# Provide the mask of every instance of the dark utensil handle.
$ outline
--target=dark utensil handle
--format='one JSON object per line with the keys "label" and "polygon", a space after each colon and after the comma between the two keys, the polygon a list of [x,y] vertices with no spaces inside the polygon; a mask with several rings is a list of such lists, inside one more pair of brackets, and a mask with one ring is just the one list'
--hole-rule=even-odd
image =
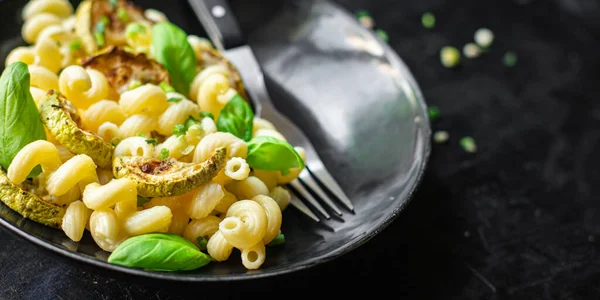
{"label": "dark utensil handle", "polygon": [[240,28],[236,17],[231,9],[227,0],[188,0],[192,8],[195,12],[215,46],[221,51],[233,48],[246,44],[245,38]]}

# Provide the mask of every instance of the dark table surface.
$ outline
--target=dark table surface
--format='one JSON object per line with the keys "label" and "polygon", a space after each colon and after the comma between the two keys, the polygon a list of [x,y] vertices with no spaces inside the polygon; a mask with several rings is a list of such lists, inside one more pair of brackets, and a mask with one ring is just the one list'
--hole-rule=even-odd
{"label": "dark table surface", "polygon": [[[235,298],[251,294],[264,296],[315,295],[332,292],[337,296],[391,292],[405,299],[600,299],[600,284],[600,186],[599,182],[600,150],[600,47],[600,2],[591,0],[502,0],[489,1],[467,0],[376,0],[337,0],[350,11],[368,10],[375,21],[375,26],[388,32],[390,43],[413,71],[429,104],[440,107],[441,118],[432,122],[433,130],[448,130],[451,139],[445,144],[435,144],[424,180],[410,205],[389,227],[363,246],[331,262],[286,275],[252,281],[187,285],[166,284],[114,277],[110,274],[91,273],[4,231],[0,231],[0,299],[170,299]],[[463,58],[459,68],[447,69],[440,64],[438,50],[445,45],[461,46],[473,40],[474,30],[481,27],[491,28],[496,39],[488,52],[476,59]],[[467,153],[458,144],[459,137],[473,136],[479,146],[476,154]],[[258,6],[251,1],[233,1],[237,10],[259,11],[268,9],[267,0]],[[421,14],[427,11],[433,12],[437,20],[435,29],[426,29],[421,24]],[[503,66],[502,57],[507,50],[518,54],[518,63],[512,67]],[[241,22],[246,29],[257,24],[251,16]],[[282,289],[296,289],[292,293]]]}

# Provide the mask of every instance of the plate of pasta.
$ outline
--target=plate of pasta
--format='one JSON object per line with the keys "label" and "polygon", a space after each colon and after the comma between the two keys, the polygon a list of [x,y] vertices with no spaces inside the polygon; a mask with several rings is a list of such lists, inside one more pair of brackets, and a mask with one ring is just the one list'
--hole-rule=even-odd
{"label": "plate of pasta", "polygon": [[[326,108],[325,101],[300,100],[309,88],[292,88],[294,75],[277,77],[275,63],[265,69],[280,92],[282,110],[311,111],[298,121],[317,142],[320,153],[355,203],[355,212],[326,224],[315,223],[288,206],[294,195],[286,186],[304,169],[304,149],[288,142],[270,121],[256,115],[237,69],[202,36],[183,4],[160,1],[89,0],[71,2],[63,0],[0,1],[3,46],[0,50],[4,64],[0,81],[0,225],[30,241],[74,261],[114,271],[160,279],[192,281],[230,280],[270,276],[305,268],[333,259],[361,245],[390,223],[409,200],[420,179],[429,153],[429,132],[424,101],[408,70],[396,59],[386,66],[369,60],[369,67],[387,81],[377,90],[395,89],[395,96],[367,101],[377,122],[367,121],[352,113],[363,109],[355,100],[337,96],[329,102],[344,108]],[[279,34],[257,34],[274,38],[267,42],[256,39],[259,59],[278,58],[274,53],[284,53],[276,37],[285,35],[278,25]],[[325,10],[299,6],[296,19]],[[343,124],[360,123],[363,129],[342,130]],[[364,146],[349,141],[364,137]],[[388,135],[371,134],[385,127]],[[352,47],[352,51],[367,53],[369,49]],[[297,78],[306,78],[304,73],[295,70]],[[346,14],[336,22],[349,22]]]}

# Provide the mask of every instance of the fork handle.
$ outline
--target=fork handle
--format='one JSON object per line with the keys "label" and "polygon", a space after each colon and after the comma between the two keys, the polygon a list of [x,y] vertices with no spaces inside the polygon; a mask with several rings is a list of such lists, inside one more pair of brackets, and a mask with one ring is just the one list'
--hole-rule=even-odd
{"label": "fork handle", "polygon": [[227,0],[187,0],[192,8],[199,17],[200,21],[217,49],[222,51],[241,46],[246,44],[246,40],[241,30],[237,20]]}

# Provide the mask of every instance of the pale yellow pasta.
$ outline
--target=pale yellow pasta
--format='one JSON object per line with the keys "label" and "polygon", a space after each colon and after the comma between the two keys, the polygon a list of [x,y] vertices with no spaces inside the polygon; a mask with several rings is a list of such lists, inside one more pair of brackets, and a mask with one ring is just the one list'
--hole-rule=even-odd
{"label": "pale yellow pasta", "polygon": [[[188,42],[191,46],[198,60],[202,60],[202,54],[203,52],[213,50],[214,48],[212,44],[208,39],[199,37],[200,36],[194,35],[188,35],[187,40]],[[223,73],[227,75],[229,73]]]}
{"label": "pale yellow pasta", "polygon": [[105,185],[115,178],[113,173],[111,169],[109,169],[97,168],[97,172],[100,185]]}
{"label": "pale yellow pasta", "polygon": [[127,115],[144,114],[155,116],[162,114],[169,106],[165,92],[158,86],[151,84],[146,84],[131,90],[126,91],[120,95],[119,105]]}
{"label": "pale yellow pasta", "polygon": [[242,263],[246,269],[253,270],[258,269],[264,262],[266,258],[266,253],[265,244],[259,243],[251,247],[244,249],[242,249],[241,254],[241,259]]}
{"label": "pale yellow pasta", "polygon": [[72,4],[67,0],[31,0],[23,7],[22,14],[22,18],[25,20],[29,20],[34,16],[43,13],[47,13],[55,15],[60,18],[66,18],[72,15],[74,10]]}
{"label": "pale yellow pasta", "polygon": [[272,190],[274,188],[278,185],[278,181],[279,171],[263,170],[256,169],[252,170],[251,175],[256,177],[258,178],[267,186],[268,190]]}
{"label": "pale yellow pasta", "polygon": [[132,236],[155,232],[165,232],[169,227],[173,217],[171,210],[165,206],[156,206],[151,208],[142,210],[134,213],[125,219],[123,226],[125,231]]}
{"label": "pale yellow pasta", "polygon": [[142,134],[146,136],[151,136],[151,132],[155,130],[157,126],[157,119],[156,117],[143,114],[137,114],[128,117],[119,127],[119,137],[123,139],[124,138],[136,136],[139,134]]}
{"label": "pale yellow pasta", "polygon": [[212,181],[224,186],[228,184],[233,181],[233,179],[226,175],[225,172],[225,168],[222,168],[212,180]]}
{"label": "pale yellow pasta", "polygon": [[92,237],[98,246],[105,251],[110,252],[114,251],[127,236],[121,229],[120,223],[115,213],[112,209],[105,209],[101,210],[93,211],[89,220],[89,229]]}
{"label": "pale yellow pasta", "polygon": [[32,44],[36,42],[39,35],[42,30],[47,27],[53,25],[61,25],[62,21],[58,16],[50,13],[42,12],[34,15],[27,19],[23,25],[21,29],[21,34],[23,38],[27,43]]}
{"label": "pale yellow pasta", "polygon": [[114,157],[123,156],[133,156],[150,157],[154,157],[155,151],[153,145],[148,143],[145,138],[137,136],[128,137],[120,141],[115,148],[114,153]]}
{"label": "pale yellow pasta", "polygon": [[108,97],[110,88],[109,84],[104,74],[94,69],[84,69],[83,67],[76,65],[70,65],[61,71],[58,77],[60,92],[75,105],[79,109],[86,109],[93,104]]}
{"label": "pale yellow pasta", "polygon": [[195,124],[191,126],[190,126],[187,131],[185,135],[186,142],[191,145],[197,145],[198,143],[205,135],[206,134],[203,128],[202,124]]}
{"label": "pale yellow pasta", "polygon": [[101,100],[89,106],[83,113],[82,116],[82,124],[85,129],[93,132],[97,132],[99,127],[106,122],[110,122],[119,125],[123,123],[126,118],[126,116],[123,110],[120,105],[116,102],[111,100]]}
{"label": "pale yellow pasta", "polygon": [[190,193],[179,196],[167,197],[157,197],[153,198],[149,201],[143,204],[143,208],[146,209],[157,206],[165,206],[169,207],[173,211],[177,211],[184,210],[187,204],[191,199],[191,193]]}
{"label": "pale yellow pasta", "polygon": [[267,231],[268,225],[268,219],[265,211],[260,204],[252,200],[239,200],[231,205],[228,210],[225,218],[219,223],[219,230],[230,244],[239,249],[246,249],[262,241]]}
{"label": "pale yellow pasta", "polygon": [[271,190],[269,194],[269,195],[279,206],[281,211],[284,211],[287,207],[288,206],[291,199],[291,194],[288,190],[281,186],[277,186]]}
{"label": "pale yellow pasta", "polygon": [[233,250],[233,246],[226,240],[221,232],[217,230],[208,241],[207,246],[207,251],[210,256],[216,261],[222,262],[227,260],[230,256]]}
{"label": "pale yellow pasta", "polygon": [[[74,43],[80,42],[78,37],[70,30],[61,25],[52,25],[42,30],[38,37],[36,44],[37,49],[44,39],[50,41],[52,45],[48,45],[44,48],[50,49],[45,51],[42,49],[36,52],[36,58],[39,62],[38,64],[45,66],[54,71],[52,68],[45,65],[49,64],[61,66],[55,70],[57,73],[60,68],[78,63],[74,60],[83,54],[77,49],[70,46]],[[52,58],[56,59],[53,61],[48,61]]]}
{"label": "pale yellow pasta", "polygon": [[72,188],[78,184],[81,190],[88,184],[99,181],[96,171],[96,166],[91,158],[84,154],[79,154],[70,159],[63,164],[55,171],[49,174],[46,182],[48,193],[54,196],[60,196],[65,194]]}
{"label": "pale yellow pasta", "polygon": [[222,186],[213,182],[204,185],[197,189],[192,194],[191,201],[187,205],[185,209],[186,213],[193,219],[200,219],[205,217],[209,215],[217,204],[224,196],[224,190]]}
{"label": "pale yellow pasta", "polygon": [[168,19],[164,13],[155,9],[146,9],[144,12],[144,16],[148,19],[155,23],[159,23],[168,21]]}
{"label": "pale yellow pasta", "polygon": [[264,136],[272,137],[280,140],[287,141],[287,140],[281,133],[276,130],[272,129],[262,128],[263,129],[259,129],[254,132],[253,137]]}
{"label": "pale yellow pasta", "polygon": [[235,195],[230,192],[226,190],[225,189],[224,194],[224,195],[214,208],[214,212],[215,211],[219,213],[226,213],[229,208],[232,204],[238,200]]}
{"label": "pale yellow pasta", "polygon": [[226,189],[235,195],[239,199],[251,199],[258,195],[269,195],[269,191],[267,187],[261,180],[254,176],[249,176],[245,179],[240,181],[234,181],[226,185]]}
{"label": "pale yellow pasta", "polygon": [[166,148],[169,154],[168,156],[173,158],[178,159],[185,155],[190,154],[194,150],[194,146],[188,144],[184,136],[171,135],[162,143],[157,145],[155,148],[155,157],[160,158],[161,156],[161,151]]}
{"label": "pale yellow pasta", "polygon": [[212,118],[208,117],[206,117],[201,120],[202,127],[204,131],[205,134],[217,133],[217,128],[215,122]]}
{"label": "pale yellow pasta", "polygon": [[74,33],[75,33],[75,28],[77,24],[76,23],[76,19],[75,15],[72,15],[68,17],[64,19],[63,18],[62,24],[63,28],[68,31]]}
{"label": "pale yellow pasta", "polygon": [[[87,54],[93,54],[98,50],[98,46],[93,35],[90,32],[90,28],[96,24],[92,24],[92,18],[85,14],[76,14],[76,18],[75,22],[76,24],[75,28],[75,32],[81,39],[83,48]],[[91,11],[92,5],[92,1],[82,1],[77,8],[78,10],[85,11]]]}
{"label": "pale yellow pasta", "polygon": [[265,119],[258,117],[255,116],[253,120],[253,128],[252,126],[253,132],[253,136],[258,130],[263,129],[269,129],[276,130],[276,127],[269,121]]}
{"label": "pale yellow pasta", "polygon": [[267,216],[267,227],[265,235],[262,241],[265,244],[269,244],[279,233],[281,228],[282,220],[282,213],[280,208],[278,204],[275,200],[268,196],[263,195],[259,195],[252,198],[251,200],[255,201],[260,204],[263,208]]}
{"label": "pale yellow pasta", "polygon": [[228,160],[225,166],[224,171],[225,175],[235,180],[243,180],[248,177],[250,172],[250,168],[248,164],[244,158],[238,157],[233,157]]}
{"label": "pale yellow pasta", "polygon": [[219,74],[212,74],[205,79],[200,85],[197,93],[196,100],[201,110],[212,113],[215,118],[218,118],[220,112],[236,93],[234,89],[232,93],[229,82],[226,76]]}
{"label": "pale yellow pasta", "polygon": [[176,125],[184,123],[190,116],[197,117],[199,116],[199,108],[196,104],[191,101],[186,99],[182,99],[182,100],[176,103],[164,103],[170,104],[166,109],[158,118],[158,124],[157,131],[161,134],[167,136],[173,134],[173,129]]}
{"label": "pale yellow pasta", "polygon": [[62,66],[63,56],[55,42],[47,38],[39,39],[34,46],[35,59],[34,64],[42,66],[54,73],[58,73]]}
{"label": "pale yellow pasta", "polygon": [[173,214],[170,226],[169,227],[167,232],[177,234],[182,236],[189,222],[189,217],[184,211],[180,210],[177,210],[173,211],[172,209],[172,214]]}
{"label": "pale yellow pasta", "polygon": [[138,211],[137,200],[136,198],[132,201],[133,200],[130,199],[126,200],[120,201],[115,204],[114,211],[117,217],[120,222],[124,222],[124,220],[134,213]]}
{"label": "pale yellow pasta", "polygon": [[132,202],[137,200],[137,185],[133,180],[126,178],[119,178],[110,181],[104,185],[100,185],[99,183],[91,183],[87,185],[83,191],[83,201],[86,206],[91,209],[96,210],[112,207],[112,206],[121,201],[130,201]]}
{"label": "pale yellow pasta", "polygon": [[59,87],[59,79],[57,75],[48,69],[41,66],[35,65],[29,65],[28,68],[30,75],[30,86],[36,87],[41,89],[45,91],[52,90],[58,91]]}
{"label": "pale yellow pasta", "polygon": [[65,214],[63,218],[61,227],[65,234],[72,240],[76,242],[80,241],[82,237],[86,227],[86,225],[92,212],[92,211],[87,208],[82,201],[73,201],[67,208]]}
{"label": "pale yellow pasta", "polygon": [[[151,44],[151,29],[150,31],[152,25],[144,21],[140,21],[131,23],[125,28],[126,34],[125,38],[130,51],[137,53],[144,53],[147,55],[151,56],[150,48]],[[130,26],[135,26],[137,30],[129,31]]]}
{"label": "pale yellow pasta", "polygon": [[41,103],[41,102],[45,100],[47,95],[47,91],[41,89],[37,87],[32,87],[34,86],[30,87],[30,92],[34,101],[38,107]]}
{"label": "pale yellow pasta", "polygon": [[114,139],[119,137],[120,136],[120,132],[119,127],[115,124],[111,122],[106,122],[99,126],[99,127],[97,131],[97,135],[101,137],[103,140],[112,142]]}
{"label": "pale yellow pasta", "polygon": [[15,62],[22,62],[28,65],[34,64],[35,58],[35,52],[33,51],[33,47],[27,46],[20,46],[11,50],[6,57],[5,62],[5,67]]}
{"label": "pale yellow pasta", "polygon": [[47,176],[53,172],[59,169],[62,163],[59,152],[54,144],[44,140],[39,140],[28,144],[21,149],[15,156],[12,161],[7,170],[7,176],[11,182],[18,184],[23,183],[35,166],[40,165],[43,173]]}
{"label": "pale yellow pasta", "polygon": [[[302,170],[301,168],[294,168],[290,169],[288,174],[284,175],[279,172],[278,173],[278,178],[277,180],[278,184],[286,184],[292,181],[298,177]],[[306,160],[305,152],[303,148],[301,147],[294,147],[295,149],[303,160]]]}
{"label": "pale yellow pasta", "polygon": [[[226,66],[219,64],[215,64],[205,68],[195,76],[190,86],[190,98],[198,102],[198,96],[201,86],[205,83],[206,79],[214,75],[221,75],[227,78],[231,75],[229,70]],[[196,52],[199,56],[204,50],[201,49]]]}
{"label": "pale yellow pasta", "polygon": [[196,147],[193,158],[194,162],[203,162],[210,158],[216,149],[222,147],[226,147],[227,151],[227,158],[236,157],[246,158],[248,148],[247,143],[243,140],[228,132],[217,132],[209,134],[202,138]]}
{"label": "pale yellow pasta", "polygon": [[190,241],[202,249],[203,247],[197,243],[199,237],[204,237],[207,241],[219,230],[219,223],[221,222],[221,218],[214,216],[210,215],[200,219],[193,219],[185,228],[183,233],[183,237]]}

